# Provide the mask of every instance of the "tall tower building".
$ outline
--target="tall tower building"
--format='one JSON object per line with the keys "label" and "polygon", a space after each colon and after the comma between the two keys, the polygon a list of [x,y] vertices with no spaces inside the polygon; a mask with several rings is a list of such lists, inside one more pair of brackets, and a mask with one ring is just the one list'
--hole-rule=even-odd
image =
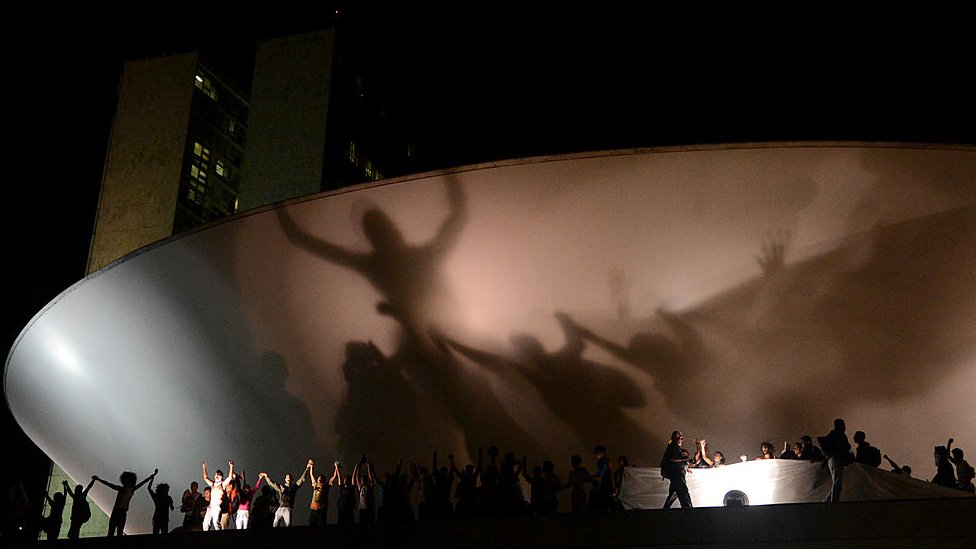
{"label": "tall tower building", "polygon": [[131,62],[126,65],[120,83],[118,105],[108,149],[87,270],[93,272],[139,247],[236,212],[248,118],[248,105],[242,93],[203,64],[196,52]]}

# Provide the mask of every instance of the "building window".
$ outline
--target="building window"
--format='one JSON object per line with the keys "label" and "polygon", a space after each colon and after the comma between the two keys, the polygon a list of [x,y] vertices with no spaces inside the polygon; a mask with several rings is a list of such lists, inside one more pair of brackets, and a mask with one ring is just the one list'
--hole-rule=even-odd
{"label": "building window", "polygon": [[204,160],[209,160],[210,151],[205,147],[203,147],[200,143],[196,142],[194,144],[194,155]]}
{"label": "building window", "polygon": [[358,155],[355,141],[350,141],[348,145],[347,154],[348,152],[348,158],[353,165],[358,165]]}
{"label": "building window", "polygon": [[206,95],[212,99],[217,101],[217,91],[213,84],[212,80],[207,76],[198,71],[194,80],[194,85]]}
{"label": "building window", "polygon": [[226,177],[227,175],[227,171],[222,161],[218,160],[216,163],[216,172],[218,175]]}

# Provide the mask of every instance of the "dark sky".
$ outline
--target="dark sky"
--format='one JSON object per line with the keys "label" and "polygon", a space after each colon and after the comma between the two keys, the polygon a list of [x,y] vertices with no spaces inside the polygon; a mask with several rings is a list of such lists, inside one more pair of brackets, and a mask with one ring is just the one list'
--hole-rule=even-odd
{"label": "dark sky", "polygon": [[[976,143],[976,90],[974,34],[963,2],[690,2],[564,3],[451,3],[357,2],[362,13],[343,12],[343,20],[374,72],[390,75],[378,83],[419,135],[434,167],[532,155],[631,147],[773,140],[857,140]],[[276,2],[273,9],[239,12],[234,4],[203,1],[120,5],[109,8],[32,6],[8,37],[8,116],[14,123],[5,203],[7,303],[2,320],[4,356],[30,318],[59,293],[83,277],[120,71],[126,60],[203,49],[246,80],[255,40],[307,30],[330,23],[332,7],[313,2]],[[3,440],[24,448],[24,437],[3,409]]]}

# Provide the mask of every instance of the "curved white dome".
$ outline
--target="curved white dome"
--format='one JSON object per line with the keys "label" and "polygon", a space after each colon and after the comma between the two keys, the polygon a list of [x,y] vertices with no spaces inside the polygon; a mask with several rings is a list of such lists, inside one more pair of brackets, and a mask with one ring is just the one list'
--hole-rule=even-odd
{"label": "curved white dome", "polygon": [[[259,472],[298,474],[310,456],[325,474],[337,456],[351,463],[366,451],[381,472],[393,468],[397,459],[428,461],[434,448],[465,463],[491,443],[537,462],[551,458],[562,476],[573,453],[589,456],[597,443],[639,465],[656,465],[671,430],[706,439],[729,457],[758,451],[758,443],[825,434],[836,416],[923,477],[931,468],[931,448],[953,435],[962,447],[976,451],[976,427],[969,418],[976,375],[976,151],[969,148],[813,144],[633,151],[526,160],[395,180],[342,192],[319,195],[244,214],[136,252],[77,283],[49,304],[24,330],[9,354],[4,388],[11,411],[27,434],[75,480],[95,474],[112,481],[125,469],[143,478],[155,468],[177,498],[206,459],[212,471],[234,458],[253,484]],[[139,493],[129,514],[129,533],[150,531],[151,499]],[[92,494],[102,509],[110,509],[115,493],[97,486]]]}

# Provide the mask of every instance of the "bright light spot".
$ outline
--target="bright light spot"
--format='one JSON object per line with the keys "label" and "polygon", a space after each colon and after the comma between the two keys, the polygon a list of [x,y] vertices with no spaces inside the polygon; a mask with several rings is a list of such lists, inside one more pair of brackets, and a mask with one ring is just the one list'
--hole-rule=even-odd
{"label": "bright light spot", "polygon": [[48,340],[49,342],[48,346],[49,350],[55,359],[55,363],[60,365],[69,373],[80,376],[83,372],[81,362],[76,353],[59,336],[49,336]]}
{"label": "bright light spot", "polygon": [[197,81],[202,83],[204,81],[202,77],[200,75],[196,75],[195,77]]}

